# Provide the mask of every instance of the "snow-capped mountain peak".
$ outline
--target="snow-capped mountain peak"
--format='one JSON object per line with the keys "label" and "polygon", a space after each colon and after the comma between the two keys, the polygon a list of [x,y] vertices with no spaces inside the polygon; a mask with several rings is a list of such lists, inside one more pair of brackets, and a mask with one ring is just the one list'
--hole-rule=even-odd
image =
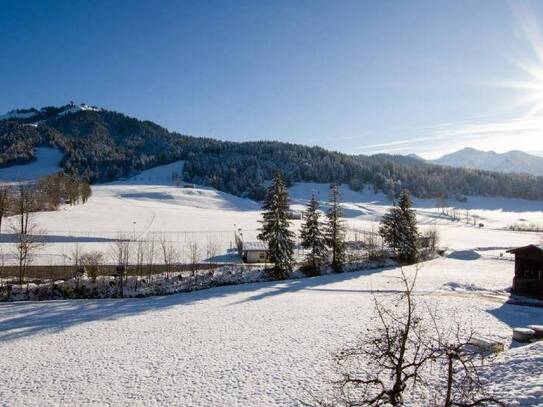
{"label": "snow-capped mountain peak", "polygon": [[512,173],[524,173],[539,176],[543,176],[543,158],[517,150],[513,150],[505,153],[497,153],[493,151],[483,151],[468,147],[446,155],[438,159],[431,161],[434,163],[447,166],[471,168],[492,171]]}

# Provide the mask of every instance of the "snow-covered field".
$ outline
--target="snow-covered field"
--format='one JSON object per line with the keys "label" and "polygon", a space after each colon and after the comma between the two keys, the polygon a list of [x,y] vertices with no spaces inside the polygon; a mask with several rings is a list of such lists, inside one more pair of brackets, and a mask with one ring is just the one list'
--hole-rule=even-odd
{"label": "snow-covered field", "polygon": [[[333,376],[331,353],[351,341],[369,325],[374,294],[383,300],[398,289],[399,269],[349,273],[275,283],[264,283],[216,288],[192,293],[142,299],[66,301],[0,304],[0,351],[2,355],[0,399],[6,405],[125,405],[246,406],[295,405],[296,398],[305,398],[305,390],[322,391]],[[543,322],[543,309],[504,304],[506,294],[492,292],[506,287],[510,283],[512,263],[481,253],[481,258],[469,260],[447,258],[427,262],[420,271],[417,299],[436,306],[447,322],[458,320],[467,325],[473,324],[477,333],[503,341],[507,348],[511,345],[511,327]],[[510,405],[543,405],[543,342],[508,349],[484,373],[493,380],[493,390]]]}
{"label": "snow-covered field", "polygon": [[[304,398],[304,389],[323,390],[333,373],[331,353],[349,343],[369,325],[374,294],[383,300],[398,290],[400,269],[378,269],[369,271],[349,273],[275,283],[263,283],[215,288],[186,294],[138,299],[61,301],[0,304],[0,378],[0,402],[4,405],[122,405],[247,406],[296,405],[296,398]],[[511,223],[526,221],[543,223],[543,202],[470,197],[462,206],[479,216],[485,228],[474,227],[441,215],[432,201],[414,200],[421,229],[435,225],[441,233],[441,245],[448,248],[448,256],[424,263],[418,274],[417,299],[438,307],[444,321],[457,321],[473,326],[478,334],[492,337],[505,343],[507,349],[485,372],[498,396],[511,405],[543,405],[543,342],[522,346],[511,343],[511,327],[543,323],[543,309],[505,304],[514,271],[511,257],[503,254],[505,248],[539,242],[542,235],[503,230]],[[182,171],[182,162],[144,172],[133,179],[95,186],[89,203],[35,216],[40,226],[47,230],[49,243],[36,261],[47,264],[67,259],[76,243],[83,250],[97,249],[106,251],[119,231],[142,237],[154,233],[165,233],[177,242],[219,240],[224,250],[230,246],[235,228],[241,228],[248,237],[256,235],[260,207],[254,202],[208,188],[183,188],[175,185],[171,175]],[[381,216],[391,205],[385,196],[368,191],[355,192],[342,188],[347,223],[354,229],[375,229]],[[291,189],[294,207],[300,209],[314,191],[323,199],[327,198],[327,185],[295,184]]]}
{"label": "snow-covered field", "polygon": [[[205,187],[186,188],[183,183],[177,185],[172,176],[182,174],[182,161],[149,170],[127,180],[93,186],[93,195],[85,205],[65,206],[58,211],[36,214],[35,219],[41,229],[45,231],[47,244],[35,259],[34,264],[68,264],[76,246],[82,251],[99,250],[108,256],[112,243],[120,234],[141,239],[164,238],[177,244],[182,255],[188,256],[186,248],[188,243],[197,243],[201,253],[201,260],[222,261],[234,259],[226,255],[228,250],[234,247],[234,231],[241,228],[246,240],[255,240],[259,228],[260,212],[258,203]],[[475,248],[504,248],[532,243],[540,238],[532,233],[516,232],[504,230],[507,226],[521,222],[534,223],[543,223],[543,202],[495,198],[470,197],[466,203],[450,203],[458,207],[457,213],[461,217],[468,208],[471,215],[476,214],[479,222],[486,224],[484,229],[468,225],[463,221],[453,221],[435,208],[435,200],[424,200],[416,199],[414,203],[422,230],[434,226],[439,228],[441,236],[441,245],[457,250],[469,250]],[[366,189],[362,192],[353,192],[343,185],[342,196],[347,225],[352,229],[350,237],[354,238],[355,232],[376,230],[381,217],[390,207],[390,201],[382,194]],[[290,190],[294,209],[303,210],[312,193],[316,193],[323,201],[323,210],[328,196],[328,184],[297,183]],[[42,173],[50,170],[52,159],[51,150],[45,156],[39,151],[44,160],[28,165],[38,167]],[[0,169],[0,179],[9,180],[15,168],[22,168],[27,166]],[[0,253],[4,253],[9,263],[10,246],[6,237],[0,244]],[[210,259],[206,254],[205,247],[211,244],[219,249]],[[294,228],[298,229],[301,221],[293,221]],[[5,233],[9,222],[3,222]]]}

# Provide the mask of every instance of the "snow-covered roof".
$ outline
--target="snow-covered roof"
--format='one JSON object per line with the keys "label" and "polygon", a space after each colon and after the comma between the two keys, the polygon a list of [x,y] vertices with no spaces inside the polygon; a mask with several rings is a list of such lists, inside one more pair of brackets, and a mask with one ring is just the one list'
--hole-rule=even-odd
{"label": "snow-covered roof", "polygon": [[267,251],[268,247],[266,243],[262,241],[252,241],[250,242],[245,242],[244,241],[242,250],[245,251]]}

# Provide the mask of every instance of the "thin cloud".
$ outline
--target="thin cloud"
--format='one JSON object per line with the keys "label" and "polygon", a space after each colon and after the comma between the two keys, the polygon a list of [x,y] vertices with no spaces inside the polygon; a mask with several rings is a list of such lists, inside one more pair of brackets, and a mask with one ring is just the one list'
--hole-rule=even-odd
{"label": "thin cloud", "polygon": [[503,151],[510,149],[513,145],[526,150],[538,150],[543,148],[543,118],[533,117],[523,117],[500,122],[479,123],[475,122],[464,125],[456,125],[444,124],[438,127],[441,129],[429,133],[422,129],[415,137],[390,142],[365,145],[355,147],[357,151],[373,154],[378,153],[399,153],[412,152],[434,156],[442,152],[449,152],[468,144],[481,148],[492,149]]}

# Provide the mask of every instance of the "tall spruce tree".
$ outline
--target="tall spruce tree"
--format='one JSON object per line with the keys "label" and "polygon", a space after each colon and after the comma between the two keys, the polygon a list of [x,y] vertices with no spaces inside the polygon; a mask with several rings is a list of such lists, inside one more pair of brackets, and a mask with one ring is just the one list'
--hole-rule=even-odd
{"label": "tall spruce tree", "polygon": [[304,249],[309,250],[305,257],[306,260],[313,273],[317,272],[318,268],[327,261],[328,255],[328,249],[326,245],[326,239],[324,235],[322,223],[320,219],[319,204],[314,194],[313,193],[307,209],[303,215],[303,222],[300,233],[301,241],[301,245]]}
{"label": "tall spruce tree", "polygon": [[275,175],[271,186],[269,187],[263,204],[262,225],[261,231],[258,236],[259,239],[268,243],[269,253],[269,259],[275,265],[271,271],[272,277],[279,279],[287,279],[292,269],[293,261],[294,233],[289,230],[290,222],[288,221],[289,203],[289,196],[282,173],[278,171]]}
{"label": "tall spruce tree", "polygon": [[330,191],[329,208],[327,212],[327,222],[325,236],[332,255],[332,261],[331,266],[336,272],[340,272],[345,261],[345,227],[342,220],[343,212],[340,202],[340,192],[337,184],[331,184]]}
{"label": "tall spruce tree", "polygon": [[383,217],[379,231],[385,242],[395,251],[398,258],[402,263],[412,263],[418,260],[418,243],[419,235],[417,227],[416,216],[415,212],[411,208],[412,204],[409,192],[405,190],[400,194],[397,204],[386,214]]}

